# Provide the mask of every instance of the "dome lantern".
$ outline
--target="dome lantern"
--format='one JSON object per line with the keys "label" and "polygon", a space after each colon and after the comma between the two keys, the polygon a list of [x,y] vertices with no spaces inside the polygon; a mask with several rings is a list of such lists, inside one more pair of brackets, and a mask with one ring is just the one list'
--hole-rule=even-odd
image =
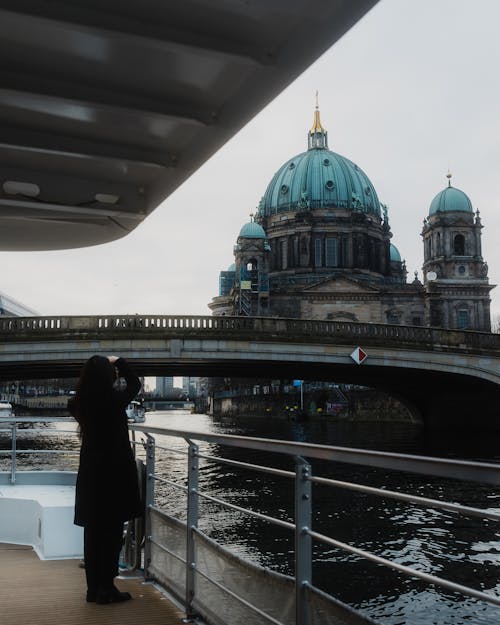
{"label": "dome lantern", "polygon": [[328,134],[321,124],[319,107],[318,96],[318,92],[316,92],[316,106],[314,114],[314,120],[313,125],[308,134],[308,150],[317,149],[328,149]]}

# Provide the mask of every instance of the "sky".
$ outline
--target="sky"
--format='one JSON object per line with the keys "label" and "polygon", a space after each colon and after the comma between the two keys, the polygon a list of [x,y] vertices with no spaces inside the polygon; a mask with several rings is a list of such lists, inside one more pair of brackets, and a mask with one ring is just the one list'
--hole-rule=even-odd
{"label": "sky", "polygon": [[[323,126],[329,131],[329,148],[355,162],[369,177],[383,203],[388,205],[393,241],[407,264],[410,282],[416,269],[422,280],[423,247],[420,232],[433,197],[447,185],[446,173],[452,171],[452,185],[467,193],[475,209],[479,208],[483,225],[483,255],[489,267],[490,284],[500,283],[500,245],[496,242],[500,226],[500,71],[499,0],[381,0],[363,19],[223,147],[130,234],[118,241],[90,248],[45,252],[2,252],[0,290],[43,315],[144,314],[210,314],[207,304],[218,292],[218,275],[233,262],[232,249],[242,225],[249,220],[273,175],[285,161],[307,149],[307,133],[312,124],[317,89]],[[492,319],[500,314],[500,287],[492,291]]]}

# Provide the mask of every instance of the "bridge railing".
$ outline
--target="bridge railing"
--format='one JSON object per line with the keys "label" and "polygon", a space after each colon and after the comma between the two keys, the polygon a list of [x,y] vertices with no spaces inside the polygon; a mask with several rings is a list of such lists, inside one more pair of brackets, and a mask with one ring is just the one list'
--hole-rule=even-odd
{"label": "bridge railing", "polygon": [[100,339],[104,335],[111,338],[126,333],[151,335],[160,334],[167,337],[178,338],[189,335],[205,338],[222,336],[240,338],[252,337],[270,340],[300,340],[326,343],[344,341],[383,344],[388,342],[436,348],[456,348],[474,350],[500,350],[500,334],[460,330],[451,330],[427,327],[286,318],[176,315],[100,315],[92,316],[4,317],[0,317],[0,340],[6,341],[33,335],[54,338],[83,334],[87,337],[95,336]]}

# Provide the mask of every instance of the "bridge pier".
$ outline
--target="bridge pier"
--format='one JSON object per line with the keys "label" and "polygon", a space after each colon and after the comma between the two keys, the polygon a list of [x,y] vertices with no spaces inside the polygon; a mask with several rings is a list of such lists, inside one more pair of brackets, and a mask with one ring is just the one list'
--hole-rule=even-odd
{"label": "bridge pier", "polygon": [[449,430],[453,428],[464,430],[485,430],[500,431],[500,388],[482,388],[479,384],[477,389],[468,388],[464,390],[457,386],[453,388],[440,388],[435,392],[427,390],[424,397],[416,398],[411,402],[421,414],[426,428],[436,430]]}

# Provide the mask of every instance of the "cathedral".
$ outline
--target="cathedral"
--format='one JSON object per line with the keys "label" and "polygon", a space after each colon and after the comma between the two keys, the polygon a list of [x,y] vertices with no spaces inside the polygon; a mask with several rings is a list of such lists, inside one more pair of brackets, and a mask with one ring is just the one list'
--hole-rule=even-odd
{"label": "cathedral", "polygon": [[234,247],[234,264],[220,274],[219,295],[208,305],[214,315],[266,316],[422,326],[490,331],[490,289],[487,265],[483,259],[481,247],[481,221],[468,196],[451,184],[451,173],[446,187],[435,196],[424,219],[421,234],[424,248],[423,283],[416,276],[409,283],[406,267],[397,248],[392,242],[387,207],[380,202],[372,182],[357,164],[329,149],[327,132],[321,123],[319,109],[316,105],[313,125],[307,136],[308,150],[286,161],[273,176],[259,204],[256,214],[242,227]]}

